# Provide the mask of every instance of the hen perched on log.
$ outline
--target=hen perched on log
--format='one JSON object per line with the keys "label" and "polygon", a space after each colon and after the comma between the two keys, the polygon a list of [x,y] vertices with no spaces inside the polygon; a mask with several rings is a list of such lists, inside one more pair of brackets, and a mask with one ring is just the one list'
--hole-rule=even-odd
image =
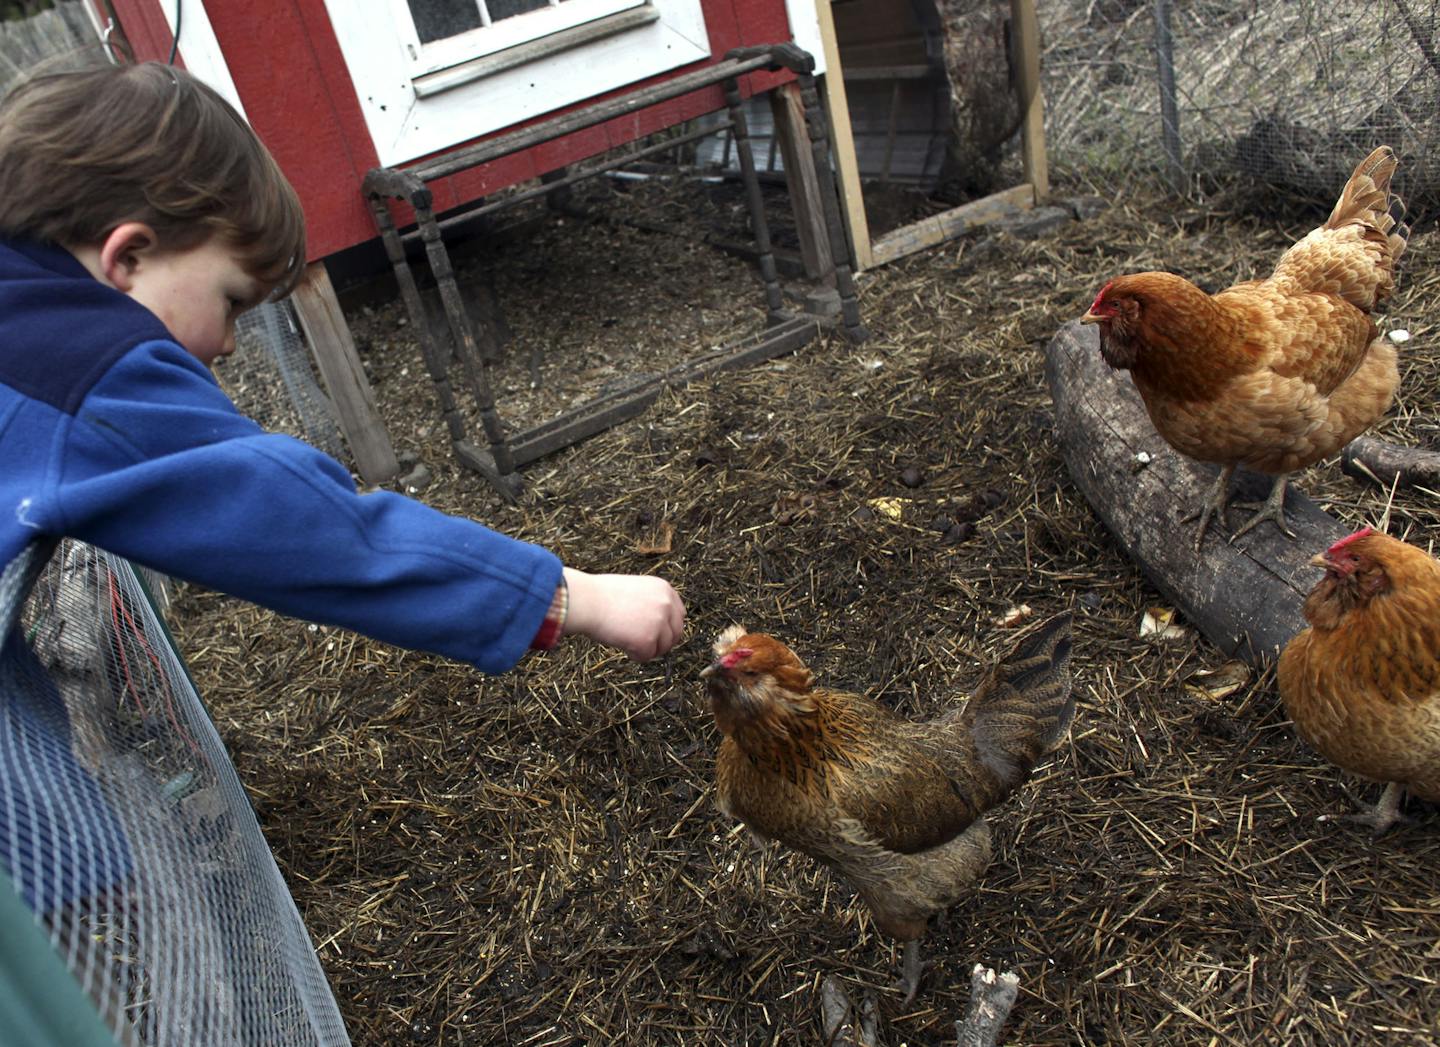
{"label": "hen perched on log", "polygon": [[1408,231],[1389,213],[1395,202],[1389,187],[1398,163],[1391,148],[1381,145],[1357,166],[1327,221],[1287,250],[1268,279],[1240,283],[1212,296],[1174,273],[1147,272],[1117,277],[1103,287],[1080,322],[1099,325],[1102,356],[1111,367],[1129,370],[1157,432],[1182,454],[1223,467],[1200,518],[1197,549],[1213,514],[1224,520],[1230,478],[1240,464],[1274,477],[1270,496],[1236,535],[1269,518],[1288,534],[1282,508],[1288,474],[1332,454],[1376,422],[1388,408],[1399,383],[1395,349],[1382,338],[1371,316],[1390,295]]}

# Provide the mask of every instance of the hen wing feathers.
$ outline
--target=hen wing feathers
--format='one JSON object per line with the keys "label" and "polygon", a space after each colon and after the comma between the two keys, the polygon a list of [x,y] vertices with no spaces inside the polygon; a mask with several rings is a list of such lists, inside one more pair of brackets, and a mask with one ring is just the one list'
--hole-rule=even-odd
{"label": "hen wing feathers", "polygon": [[892,721],[885,743],[870,745],[874,760],[865,773],[849,776],[850,811],[882,845],[906,854],[924,850],[953,839],[990,808],[1002,802],[1029,777],[1036,764],[1063,738],[1075,713],[1069,671],[1071,614],[1065,613],[1045,621],[997,663],[962,709],[925,724]]}

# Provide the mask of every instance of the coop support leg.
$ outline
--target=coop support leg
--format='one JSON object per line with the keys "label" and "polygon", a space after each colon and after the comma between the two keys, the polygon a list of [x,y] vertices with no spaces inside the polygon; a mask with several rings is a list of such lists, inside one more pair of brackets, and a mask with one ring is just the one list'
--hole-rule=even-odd
{"label": "coop support leg", "polygon": [[850,341],[858,343],[867,339],[870,335],[861,321],[855,285],[849,260],[851,256],[842,220],[835,173],[831,164],[828,125],[821,106],[813,75],[802,70],[797,77],[812,149],[814,167],[820,179],[825,218],[835,265],[835,287],[840,296],[843,331]]}
{"label": "coop support leg", "polygon": [[817,282],[833,283],[834,267],[821,192],[820,174],[814,170],[803,106],[797,85],[788,82],[770,91],[770,104],[783,159],[786,184],[795,215],[797,231],[806,277]]}
{"label": "coop support leg", "polygon": [[540,184],[546,188],[545,199],[548,210],[571,214],[571,209],[575,206],[572,199],[571,184],[568,167],[562,167],[540,176]]}
{"label": "coop support leg", "polygon": [[501,421],[496,410],[488,375],[464,312],[452,264],[435,217],[428,189],[422,197],[417,193],[411,200],[431,270],[435,277],[451,333],[455,350],[460,359],[473,393],[498,476],[488,477],[508,494],[515,495],[516,476],[514,459]]}
{"label": "coop support leg", "polygon": [[724,81],[723,88],[733,128],[734,139],[757,245],[758,263],[766,294],[768,323],[772,325],[782,323],[789,318],[785,311],[762,196],[737,77],[730,77]]}
{"label": "coop support leg", "polygon": [[442,416],[452,441],[462,440],[465,436],[464,422],[449,380],[447,353],[437,344],[429,323],[412,270],[406,257],[404,246],[393,221],[387,200],[381,195],[373,193],[368,196],[370,206],[409,317],[410,323],[416,334],[442,410]]}

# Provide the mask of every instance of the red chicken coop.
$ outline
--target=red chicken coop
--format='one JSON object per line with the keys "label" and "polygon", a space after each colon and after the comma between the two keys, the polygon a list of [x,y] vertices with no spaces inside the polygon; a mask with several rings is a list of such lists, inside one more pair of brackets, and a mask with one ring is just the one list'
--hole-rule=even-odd
{"label": "red chicken coop", "polygon": [[[955,234],[1000,206],[1029,207],[1045,193],[1032,0],[1011,0],[1012,88],[1024,110],[1025,183],[874,240],[866,223],[862,183],[935,180],[948,126],[948,81],[935,39],[939,22],[933,0],[835,0],[767,0],[265,0],[247,4],[173,0],[93,0],[112,47],[140,59],[176,60],[216,88],[245,115],[296,187],[307,215],[310,263],[295,305],[359,472],[369,481],[389,479],[398,469],[323,261],[349,248],[380,238],[421,344],[456,456],[510,494],[519,490],[518,467],[638,412],[676,381],[798,348],[826,322],[856,340],[865,337],[851,274]],[[489,212],[544,195],[683,141],[677,134],[703,139],[727,133],[744,187],[767,318],[763,331],[526,431],[508,432],[485,373],[497,349],[484,306],[458,289],[445,235]],[[784,170],[804,273],[817,288],[802,308],[787,307],[781,293],[758,180],[771,170]],[[485,447],[467,433],[466,417],[479,420]],[[848,53],[857,56],[855,80],[842,70]]]}

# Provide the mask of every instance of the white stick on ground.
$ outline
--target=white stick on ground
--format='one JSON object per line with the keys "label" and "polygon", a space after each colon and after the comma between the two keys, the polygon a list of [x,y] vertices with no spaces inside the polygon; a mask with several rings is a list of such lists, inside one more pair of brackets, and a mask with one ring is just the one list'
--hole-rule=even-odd
{"label": "white stick on ground", "polygon": [[863,999],[858,1017],[854,1012],[850,998],[836,978],[826,975],[819,991],[826,1047],[878,1047],[878,1015],[874,996],[867,993]]}
{"label": "white stick on ground", "polygon": [[994,970],[977,963],[972,971],[970,1008],[964,1020],[956,1022],[957,1047],[996,1047],[1001,1030],[1010,1013],[1018,994],[1018,976],[1010,970],[998,975]]}

